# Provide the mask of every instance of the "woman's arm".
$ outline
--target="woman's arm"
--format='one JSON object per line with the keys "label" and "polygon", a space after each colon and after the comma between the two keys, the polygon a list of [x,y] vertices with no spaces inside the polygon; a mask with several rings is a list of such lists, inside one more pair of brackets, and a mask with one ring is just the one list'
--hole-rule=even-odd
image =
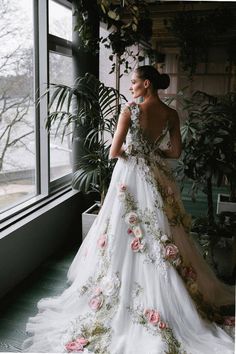
{"label": "woman's arm", "polygon": [[182,150],[182,145],[180,129],[180,123],[178,115],[176,111],[172,111],[174,112],[172,116],[171,117],[170,122],[171,126],[169,131],[170,137],[170,147],[167,149],[161,150],[162,153],[165,158],[171,158],[176,159],[180,157]]}
{"label": "woman's arm", "polygon": [[112,144],[110,149],[109,158],[114,158],[121,157],[121,156],[124,151],[122,147],[130,125],[130,120],[131,114],[130,110],[127,108],[122,111],[122,112],[119,117],[117,126],[116,131],[113,138]]}

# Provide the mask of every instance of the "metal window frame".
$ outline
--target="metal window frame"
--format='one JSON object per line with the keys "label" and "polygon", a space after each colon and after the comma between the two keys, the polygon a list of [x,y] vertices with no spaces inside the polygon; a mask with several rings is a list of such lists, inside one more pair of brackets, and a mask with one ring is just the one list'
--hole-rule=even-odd
{"label": "metal window frame", "polygon": [[49,64],[47,36],[48,38],[48,0],[38,1],[38,39],[37,37],[39,67],[38,98],[40,98],[39,105],[37,106],[38,110],[36,120],[38,125],[37,128],[38,135],[39,169],[38,173],[39,185],[39,194],[46,196],[49,195],[49,183],[50,179],[49,170],[50,168],[49,163],[49,137],[48,133],[45,128],[45,119],[48,114],[48,96],[43,95],[45,91],[48,87],[49,77],[48,70]]}
{"label": "metal window frame", "polygon": [[[48,7],[49,0],[33,0],[33,16],[34,38],[34,95],[36,104],[35,107],[35,152],[36,166],[35,171],[36,191],[36,195],[0,213],[0,231],[3,225],[5,228],[22,218],[22,214],[26,213],[28,209],[34,208],[44,201],[45,202],[57,193],[63,193],[70,188],[72,173],[69,174],[50,182],[49,135],[45,127],[45,119],[48,113],[48,97],[43,95],[49,84],[49,52],[51,51],[65,55],[72,56],[72,42],[49,34]],[[72,3],[68,0],[52,0],[70,9],[72,9]]]}
{"label": "metal window frame", "polygon": [[[70,41],[64,38],[49,33],[49,27],[48,29],[48,33],[47,37],[48,49],[47,53],[48,55],[48,64],[49,62],[49,56],[50,52],[53,53],[70,57],[72,58],[72,41]],[[50,156],[49,159],[49,193],[53,193],[54,192],[58,189],[63,187],[63,185],[67,186],[70,184],[72,177],[72,173],[67,174],[52,181],[50,181]],[[50,0],[52,1],[57,3],[67,8],[72,10],[72,4],[69,0]],[[48,144],[49,152],[49,157],[50,155],[50,141]],[[48,83],[49,81],[49,63],[48,65]]]}

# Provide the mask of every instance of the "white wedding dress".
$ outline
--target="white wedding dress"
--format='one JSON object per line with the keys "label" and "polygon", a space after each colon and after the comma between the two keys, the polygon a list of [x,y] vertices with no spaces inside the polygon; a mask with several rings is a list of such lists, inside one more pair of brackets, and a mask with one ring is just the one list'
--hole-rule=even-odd
{"label": "white wedding dress", "polygon": [[38,304],[39,313],[28,320],[27,331],[30,335],[23,344],[22,351],[27,352],[65,353],[70,352],[109,354],[230,354],[234,353],[234,342],[230,335],[222,328],[222,317],[218,311],[220,306],[234,303],[234,293],[233,288],[219,281],[202,257],[190,237],[189,230],[191,222],[183,207],[173,176],[166,160],[161,157],[159,147],[164,137],[168,132],[168,124],[155,142],[150,142],[143,132],[139,123],[139,106],[133,103],[127,109],[131,109],[131,123],[126,142],[126,156],[119,159],[115,167],[109,189],[103,205],[97,218],[77,253],[68,273],[69,286],[60,296],[42,299]]}

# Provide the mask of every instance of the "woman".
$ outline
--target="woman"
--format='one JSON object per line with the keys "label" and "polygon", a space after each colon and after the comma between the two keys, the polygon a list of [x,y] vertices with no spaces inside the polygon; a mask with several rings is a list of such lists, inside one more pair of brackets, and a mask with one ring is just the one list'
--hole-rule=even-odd
{"label": "woman", "polygon": [[[184,209],[172,174],[167,162],[167,158],[178,158],[181,153],[181,141],[178,116],[176,111],[163,104],[158,95],[158,89],[166,89],[169,84],[169,76],[160,73],[151,66],[142,66],[135,70],[132,77],[131,91],[134,98],[144,97],[142,104],[130,103],[121,113],[109,156],[118,159],[104,204],[96,220],[78,252],[67,274],[71,285],[61,296],[41,300],[38,305],[39,311],[37,316],[29,320],[27,330],[32,336],[24,342],[23,349],[32,352],[76,352],[106,354],[171,354],[188,353],[195,354],[233,354],[233,339],[218,325],[224,321],[219,310],[220,306],[234,303],[233,289],[219,281],[200,255],[189,235],[191,221]],[[170,141],[169,148],[161,150],[161,143],[168,133]]]}

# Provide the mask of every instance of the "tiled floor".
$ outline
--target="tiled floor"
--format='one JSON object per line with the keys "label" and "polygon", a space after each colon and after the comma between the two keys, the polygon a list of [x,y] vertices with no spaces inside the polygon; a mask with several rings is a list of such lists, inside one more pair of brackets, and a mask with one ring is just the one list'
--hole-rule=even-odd
{"label": "tiled floor", "polygon": [[47,261],[27,279],[18,286],[6,297],[0,301],[0,352],[20,352],[22,341],[26,338],[25,327],[28,317],[35,315],[37,311],[36,304],[42,297],[48,297],[58,295],[67,287],[66,282],[66,276],[68,269],[77,250],[65,250],[62,254],[58,254],[52,257]]}

